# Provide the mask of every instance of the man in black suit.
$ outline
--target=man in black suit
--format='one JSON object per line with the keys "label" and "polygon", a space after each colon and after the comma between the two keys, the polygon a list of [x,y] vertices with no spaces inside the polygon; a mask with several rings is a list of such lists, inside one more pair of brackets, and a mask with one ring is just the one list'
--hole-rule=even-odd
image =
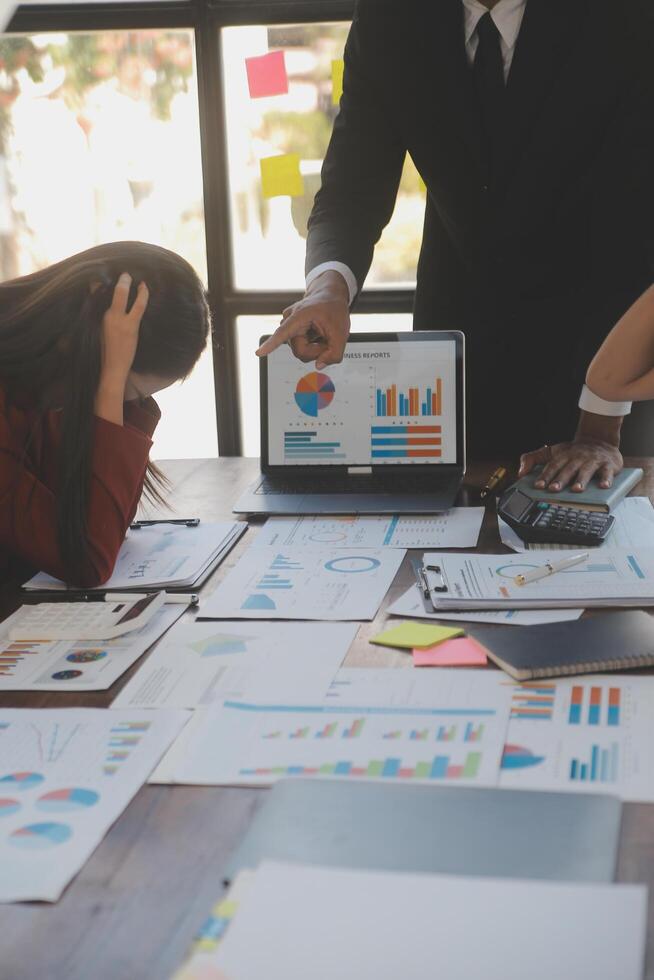
{"label": "man in black suit", "polygon": [[[368,273],[375,244],[392,213],[405,154],[409,151],[428,189],[414,308],[415,329],[461,329],[466,333],[468,452],[473,459],[515,455],[537,440],[554,441],[555,480],[585,484],[594,471],[607,483],[622,464],[618,448],[622,418],[587,394],[574,442],[569,444],[587,364],[609,329],[652,281],[654,265],[654,24],[647,0],[358,0],[345,52],[344,90],[309,224],[306,296],[287,310],[272,340],[259,350],[264,355],[286,340],[299,358],[323,366],[341,359],[349,328],[349,310]],[[647,433],[647,408],[624,424],[623,449],[633,453],[652,452],[654,427]]]}

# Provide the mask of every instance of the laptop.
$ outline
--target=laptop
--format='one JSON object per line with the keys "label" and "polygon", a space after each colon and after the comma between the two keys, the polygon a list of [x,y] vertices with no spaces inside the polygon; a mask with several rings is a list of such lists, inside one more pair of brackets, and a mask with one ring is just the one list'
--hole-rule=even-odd
{"label": "laptop", "polygon": [[349,514],[438,513],[451,508],[465,473],[464,366],[464,335],[456,330],[389,333],[351,333],[342,362],[319,371],[295,358],[286,344],[260,360],[261,430],[261,475],[232,508],[238,514]]}

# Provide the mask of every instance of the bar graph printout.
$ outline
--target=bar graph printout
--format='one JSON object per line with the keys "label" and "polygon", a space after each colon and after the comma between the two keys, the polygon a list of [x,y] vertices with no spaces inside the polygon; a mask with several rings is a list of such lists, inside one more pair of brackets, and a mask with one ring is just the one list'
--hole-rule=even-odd
{"label": "bar graph printout", "polygon": [[456,463],[456,401],[455,342],[445,338],[417,343],[359,342],[348,345],[342,362],[323,371],[309,370],[284,345],[269,357],[268,437],[269,461],[272,465],[319,465]]}
{"label": "bar graph printout", "polygon": [[201,603],[200,618],[219,619],[239,618],[244,619],[353,620],[373,619],[403,560],[405,550],[386,548],[364,548],[336,549],[316,544],[314,550],[302,547],[249,548],[207,601]]}
{"label": "bar graph printout", "polygon": [[654,802],[654,678],[649,676],[590,676],[547,682],[540,681],[518,686],[506,680],[502,682],[512,692],[511,717],[499,784],[513,788],[614,793],[626,801]]}
{"label": "bar graph printout", "polygon": [[421,681],[414,677],[409,685],[404,675],[418,672],[387,669],[367,673],[392,675],[371,703],[353,703],[346,697],[341,700],[327,697],[315,704],[267,704],[229,700],[195,715],[183,757],[177,759],[174,782],[225,785],[269,785],[281,778],[298,777],[369,779],[429,784],[496,785],[510,709],[511,693],[489,673],[446,671],[436,693],[428,681],[423,696],[420,692]]}

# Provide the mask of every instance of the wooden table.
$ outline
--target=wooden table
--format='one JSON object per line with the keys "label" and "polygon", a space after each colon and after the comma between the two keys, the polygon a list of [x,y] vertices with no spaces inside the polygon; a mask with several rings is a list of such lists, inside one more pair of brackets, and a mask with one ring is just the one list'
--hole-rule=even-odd
{"label": "wooden table", "polygon": [[[223,890],[220,873],[266,791],[235,788],[144,786],[56,905],[35,903],[0,906],[0,979],[7,980],[156,980],[169,977],[182,960],[192,938]],[[162,465],[174,486],[171,502],[178,516],[198,516],[204,520],[230,519],[232,503],[257,473],[257,460],[227,458],[201,461],[170,461]],[[618,871],[619,881],[654,884],[654,806],[627,804],[624,808]],[[414,581],[406,560],[375,622],[362,625],[344,664],[351,666],[406,666],[410,659],[404,654],[369,645],[368,638],[383,627],[385,607]],[[0,693],[0,707],[108,706],[139,665],[134,666],[107,693]],[[493,467],[470,466],[458,503],[478,504],[476,491]],[[487,510],[480,541],[481,551],[503,552],[493,512]],[[255,531],[248,532],[203,590],[209,593],[248,545]],[[654,498],[654,461],[630,461],[630,465],[643,465],[646,476],[636,492]],[[647,980],[654,980],[654,901],[650,903]],[[20,601],[15,590],[0,591],[0,616],[5,617]]]}

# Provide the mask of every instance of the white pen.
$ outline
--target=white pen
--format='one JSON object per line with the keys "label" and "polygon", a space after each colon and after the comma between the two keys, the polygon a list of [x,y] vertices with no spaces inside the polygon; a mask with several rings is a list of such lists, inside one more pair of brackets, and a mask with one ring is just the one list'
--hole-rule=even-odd
{"label": "white pen", "polygon": [[[182,593],[165,593],[164,604],[175,604],[197,605],[199,602],[199,597],[197,593],[184,594]],[[109,592],[104,595],[104,602],[123,602],[136,601],[147,598],[148,594],[144,593],[113,593]]]}
{"label": "white pen", "polygon": [[556,562],[548,561],[541,567],[514,577],[514,581],[516,585],[521,586],[536,581],[560,571],[563,571],[585,561],[589,558],[589,553],[587,552],[568,557]]}

